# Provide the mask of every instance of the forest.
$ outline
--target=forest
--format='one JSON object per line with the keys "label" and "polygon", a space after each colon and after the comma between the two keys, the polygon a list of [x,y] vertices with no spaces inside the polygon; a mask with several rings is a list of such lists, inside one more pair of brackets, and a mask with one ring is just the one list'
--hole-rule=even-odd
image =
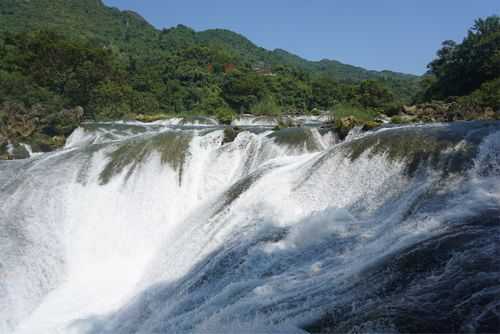
{"label": "forest", "polygon": [[[28,33],[5,34],[0,43],[0,102],[22,103],[28,109],[38,104],[49,110],[80,106],[84,108],[86,119],[111,119],[130,118],[138,115],[183,114],[234,115],[238,113],[270,114],[283,113],[308,113],[317,110],[329,110],[339,104],[351,104],[367,110],[381,111],[396,103],[402,103],[402,97],[396,96],[379,80],[368,80],[352,83],[340,82],[325,76],[314,76],[293,66],[283,65],[272,66],[251,64],[232,53],[213,46],[190,45],[171,52],[141,57],[131,54],[121,54],[109,48],[96,47],[88,40],[65,37],[53,31],[42,30]],[[268,108],[261,108],[264,103]]]}

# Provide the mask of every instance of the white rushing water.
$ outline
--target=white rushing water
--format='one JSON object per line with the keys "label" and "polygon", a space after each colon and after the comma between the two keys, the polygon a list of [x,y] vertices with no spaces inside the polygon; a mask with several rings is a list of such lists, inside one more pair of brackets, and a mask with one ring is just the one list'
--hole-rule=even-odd
{"label": "white rushing water", "polygon": [[[233,142],[223,144],[223,130],[214,128],[177,129],[171,124],[90,124],[85,128],[77,129],[61,151],[35,156],[28,160],[0,163],[0,333],[295,333],[303,333],[306,326],[324,316],[336,305],[356,303],[354,288],[364,277],[363,273],[391,256],[443,233],[452,226],[451,222],[500,205],[499,127],[478,127],[469,131],[482,133],[481,138],[472,140],[476,154],[462,158],[472,164],[463,170],[443,176],[442,166],[421,168],[415,173],[408,172],[409,162],[374,149],[361,150],[354,159],[349,153],[357,141],[338,144],[331,133],[320,133],[317,129],[241,132]],[[467,132],[440,152],[440,162],[468,151]],[[398,133],[401,129],[380,130],[380,135]],[[436,125],[428,131],[447,131],[445,125]],[[376,139],[379,133],[358,140]]]}

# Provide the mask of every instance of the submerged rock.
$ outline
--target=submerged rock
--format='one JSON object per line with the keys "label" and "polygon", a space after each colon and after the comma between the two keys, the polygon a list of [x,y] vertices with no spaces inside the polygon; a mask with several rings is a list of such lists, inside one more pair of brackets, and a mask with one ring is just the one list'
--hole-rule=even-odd
{"label": "submerged rock", "polygon": [[290,148],[304,148],[309,152],[321,150],[321,145],[315,138],[313,134],[313,130],[309,128],[284,128],[274,132],[268,135],[268,137],[274,139],[274,143],[281,145],[286,146]]}
{"label": "submerged rock", "polygon": [[183,166],[188,152],[189,144],[192,138],[192,134],[173,131],[170,131],[153,136],[146,136],[135,139],[134,138],[127,141],[108,154],[109,161],[101,173],[99,179],[101,184],[105,184],[109,182],[113,176],[122,172],[128,168],[126,178],[128,179],[138,167],[154,153],[160,154],[161,163],[167,164],[173,169],[179,171],[179,183],[181,182]]}
{"label": "submerged rock", "polygon": [[[356,160],[366,152],[371,156],[383,154],[391,161],[406,161],[406,170],[409,175],[414,174],[420,165],[425,164],[444,173],[455,173],[471,167],[478,145],[484,136],[498,128],[489,122],[478,121],[471,124],[455,123],[444,125],[428,125],[403,127],[393,131],[389,130],[376,133],[371,136],[366,136],[347,143],[343,148],[351,160]],[[443,152],[451,152],[444,155]]]}

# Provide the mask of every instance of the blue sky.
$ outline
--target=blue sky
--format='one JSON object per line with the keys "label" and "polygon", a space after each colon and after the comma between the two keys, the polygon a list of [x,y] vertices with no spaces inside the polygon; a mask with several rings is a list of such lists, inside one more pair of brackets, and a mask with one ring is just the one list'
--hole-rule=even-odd
{"label": "blue sky", "polygon": [[442,41],[447,39],[462,40],[475,18],[496,14],[500,14],[500,0],[316,0],[245,0],[104,0],[105,4],[123,9],[130,9],[138,12],[158,28],[170,27],[179,24],[184,24],[198,30],[214,28],[226,28],[242,34],[258,45],[268,49],[281,48],[311,60],[329,58],[375,70],[388,69],[407,73],[422,74],[426,69],[426,64],[432,60]]}

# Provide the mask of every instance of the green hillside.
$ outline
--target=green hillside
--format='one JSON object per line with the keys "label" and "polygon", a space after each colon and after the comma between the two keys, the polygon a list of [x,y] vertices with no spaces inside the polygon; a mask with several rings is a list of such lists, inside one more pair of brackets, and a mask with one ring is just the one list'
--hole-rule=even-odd
{"label": "green hillside", "polygon": [[[108,7],[98,0],[3,0],[0,4],[0,116],[10,118],[21,112],[27,118],[44,119],[46,124],[51,124],[52,115],[64,109],[82,108],[85,118],[102,119],[117,119],[135,117],[150,119],[160,114],[211,114],[228,121],[238,113],[270,114],[287,113],[306,113],[321,110],[359,110],[364,115],[375,115],[386,110],[395,110],[398,104],[409,101],[417,90],[418,77],[388,71],[376,72],[330,60],[315,62],[305,60],[283,50],[270,51],[259,47],[243,36],[228,30],[216,29],[197,32],[186,26],[180,25],[167,29],[157,30],[137,13]],[[50,125],[47,131],[52,135],[54,126]],[[23,135],[34,132],[22,130]]]}
{"label": "green hillside", "polygon": [[[318,62],[308,61],[286,51],[278,49],[271,51],[257,46],[242,35],[223,29],[215,29],[198,32],[181,25],[171,29],[157,30],[138,14],[130,11],[123,11],[105,6],[100,0],[3,0],[0,4],[0,30],[15,32],[28,31],[36,29],[52,29],[73,37],[85,37],[103,45],[117,47],[123,51],[134,53],[153,53],[159,50],[175,51],[181,47],[196,45],[211,45],[221,47],[238,56],[238,61],[253,64],[262,63],[266,66],[290,65],[296,67],[313,75],[325,75],[339,81],[355,82],[370,79],[380,79],[397,81],[393,86],[404,85],[411,89],[415,89],[418,77],[387,71],[380,72],[372,71],[331,60],[323,60]],[[403,93],[405,98],[409,98],[408,92],[403,89],[398,93]]]}
{"label": "green hillside", "polygon": [[152,46],[156,43],[158,34],[157,30],[138,14],[130,11],[121,11],[115,8],[106,7],[100,0],[1,0],[0,5],[0,30],[14,32],[31,31],[37,29],[45,29],[57,31],[73,37],[86,38],[102,44],[107,44],[111,43],[127,49],[132,45],[141,47]]}

